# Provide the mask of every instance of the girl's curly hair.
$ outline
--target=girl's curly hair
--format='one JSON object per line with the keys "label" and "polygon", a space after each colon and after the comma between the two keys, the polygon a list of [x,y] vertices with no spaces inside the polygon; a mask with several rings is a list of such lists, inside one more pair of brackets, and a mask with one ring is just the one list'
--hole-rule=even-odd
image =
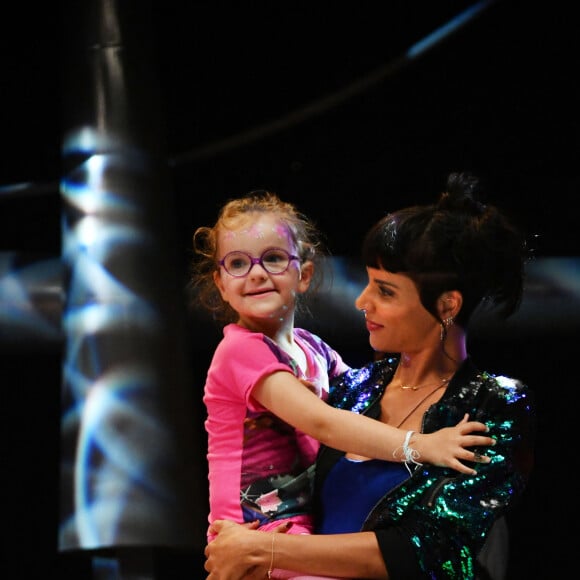
{"label": "girl's curly hair", "polygon": [[[192,307],[201,306],[213,315],[214,319],[223,323],[234,322],[237,318],[237,313],[222,298],[214,282],[214,274],[218,269],[218,242],[220,233],[230,229],[237,229],[246,221],[252,220],[256,214],[275,214],[286,225],[296,248],[302,264],[307,261],[315,262],[314,277],[309,289],[309,293],[321,286],[323,275],[323,264],[322,259],[326,252],[321,234],[312,221],[303,214],[291,203],[282,201],[275,193],[265,190],[258,190],[249,193],[243,197],[229,200],[220,210],[216,223],[213,227],[203,226],[196,229],[193,235],[193,243],[194,259],[192,263],[189,287],[192,298]],[[297,308],[301,307],[302,299],[297,304]]]}

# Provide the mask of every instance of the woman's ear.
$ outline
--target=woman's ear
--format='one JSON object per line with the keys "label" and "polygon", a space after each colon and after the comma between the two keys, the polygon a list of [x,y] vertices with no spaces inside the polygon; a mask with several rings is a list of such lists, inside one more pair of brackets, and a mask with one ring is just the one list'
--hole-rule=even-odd
{"label": "woman's ear", "polygon": [[460,311],[462,306],[463,300],[461,292],[457,290],[450,290],[452,291],[447,291],[441,294],[438,301],[438,310],[441,321],[449,318],[454,319]]}

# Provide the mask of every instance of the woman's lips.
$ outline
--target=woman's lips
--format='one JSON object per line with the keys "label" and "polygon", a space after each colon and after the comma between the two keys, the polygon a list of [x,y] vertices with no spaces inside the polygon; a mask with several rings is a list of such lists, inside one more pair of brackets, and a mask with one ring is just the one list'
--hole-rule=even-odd
{"label": "woman's lips", "polygon": [[369,320],[366,320],[366,327],[369,332],[382,328],[382,325],[377,324]]}

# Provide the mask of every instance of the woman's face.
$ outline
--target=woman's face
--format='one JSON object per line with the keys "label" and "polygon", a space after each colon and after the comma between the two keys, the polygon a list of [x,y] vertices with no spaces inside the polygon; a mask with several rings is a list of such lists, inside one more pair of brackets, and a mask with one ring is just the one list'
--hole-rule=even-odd
{"label": "woman's face", "polygon": [[432,347],[440,342],[440,325],[433,315],[426,310],[421,303],[415,283],[406,275],[392,273],[383,269],[367,268],[368,283],[354,303],[357,308],[365,311],[366,326],[369,333],[369,342],[373,349],[380,352],[406,353],[415,352]]}

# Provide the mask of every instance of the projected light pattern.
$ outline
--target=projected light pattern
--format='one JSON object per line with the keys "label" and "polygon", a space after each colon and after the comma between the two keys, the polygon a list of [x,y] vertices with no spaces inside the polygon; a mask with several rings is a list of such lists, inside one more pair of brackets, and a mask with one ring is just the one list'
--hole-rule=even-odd
{"label": "projected light pattern", "polygon": [[175,493],[176,455],[172,418],[167,416],[163,388],[171,387],[171,361],[166,356],[165,336],[171,335],[167,322],[164,293],[160,289],[161,262],[165,260],[147,211],[151,188],[147,184],[147,166],[135,152],[125,149],[120,156],[121,143],[109,143],[104,153],[89,155],[84,152],[90,133],[84,129],[66,143],[70,150],[77,152],[82,144],[84,160],[69,173],[61,186],[64,204],[63,235],[63,261],[65,273],[66,301],[63,316],[65,351],[63,363],[63,385],[61,514],[60,545],[62,549],[134,545],[182,544],[189,541],[179,522],[180,505]]}
{"label": "projected light pattern", "polygon": [[23,343],[29,347],[31,343],[44,348],[59,344],[62,338],[61,322],[62,282],[60,260],[53,258],[19,255],[12,252],[0,253],[0,342],[8,344],[12,347]]}
{"label": "projected light pattern", "polygon": [[136,525],[141,541],[143,524],[158,525],[164,510],[151,511],[151,497],[159,497],[159,505],[172,500],[170,489],[159,481],[152,481],[150,474],[150,460],[170,449],[170,442],[164,429],[152,414],[143,411],[143,397],[154,386],[149,375],[140,368],[125,369],[107,374],[91,385],[78,418],[81,429],[79,434],[75,478],[76,525],[83,547],[93,547],[117,543],[120,533],[125,541],[138,539],[130,531],[131,525]]}
{"label": "projected light pattern", "polygon": [[462,12],[445,24],[437,29],[420,41],[411,46],[405,55],[410,59],[417,58],[425,52],[429,50],[470,21],[497,0],[483,0],[473,5]]}

